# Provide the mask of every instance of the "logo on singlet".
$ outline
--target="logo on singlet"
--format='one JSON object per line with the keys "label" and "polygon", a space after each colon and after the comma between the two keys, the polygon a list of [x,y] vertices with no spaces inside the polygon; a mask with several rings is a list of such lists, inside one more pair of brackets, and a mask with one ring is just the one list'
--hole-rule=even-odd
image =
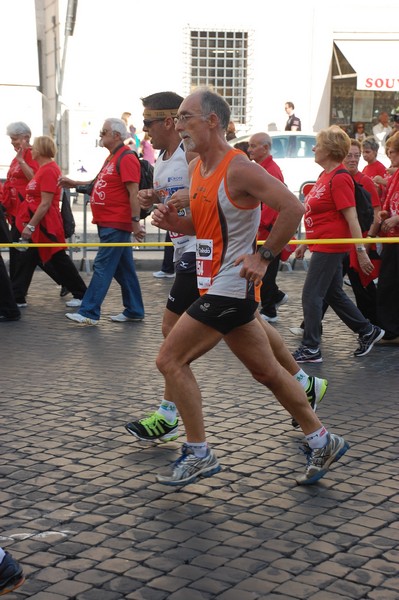
{"label": "logo on singlet", "polygon": [[211,253],[211,249],[209,245],[202,244],[198,244],[198,253],[200,257],[205,256],[209,256]]}

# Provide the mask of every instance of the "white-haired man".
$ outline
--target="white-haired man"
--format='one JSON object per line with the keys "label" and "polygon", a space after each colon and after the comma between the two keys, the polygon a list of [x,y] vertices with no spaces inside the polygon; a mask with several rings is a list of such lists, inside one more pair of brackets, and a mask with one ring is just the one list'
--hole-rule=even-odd
{"label": "white-haired man", "polygon": [[[109,154],[95,180],[90,200],[93,217],[93,223],[97,224],[100,243],[130,243],[132,231],[137,241],[142,241],[144,234],[140,222],[140,207],[138,199],[138,193],[140,178],[140,164],[136,155],[127,149],[124,143],[127,133],[126,125],[121,119],[107,118],[100,132],[100,145],[108,149]],[[109,247],[100,247],[94,262],[92,279],[79,308],[78,312],[65,314],[67,318],[75,322],[83,324],[96,325],[100,318],[101,306],[114,277],[121,287],[124,309],[122,313],[110,317],[112,321],[120,322],[131,321],[142,321],[145,316],[140,284],[136,273],[131,246],[111,246]],[[59,184],[64,187],[72,187],[91,182],[78,182],[62,176]]]}

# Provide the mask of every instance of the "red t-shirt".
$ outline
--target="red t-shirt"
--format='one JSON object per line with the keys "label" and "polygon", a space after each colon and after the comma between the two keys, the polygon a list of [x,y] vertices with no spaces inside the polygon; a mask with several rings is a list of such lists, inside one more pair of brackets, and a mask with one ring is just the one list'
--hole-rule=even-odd
{"label": "red t-shirt", "polygon": [[[305,199],[305,213],[304,220],[307,239],[322,239],[326,238],[335,239],[352,237],[350,231],[349,226],[341,211],[346,208],[355,207],[354,186],[352,178],[348,173],[341,173],[334,176],[336,171],[345,167],[341,164],[329,173],[323,172]],[[311,251],[333,253],[347,252],[352,248],[350,244],[316,244],[308,246]]]}
{"label": "red t-shirt", "polygon": [[61,189],[58,184],[58,180],[61,175],[60,167],[53,161],[42,165],[30,182],[29,181],[26,187],[26,202],[31,205],[35,212],[41,201],[41,196],[42,192],[46,192],[54,194],[52,202],[58,209],[59,207]]}
{"label": "red t-shirt", "polygon": [[[260,222],[258,233],[258,237],[261,241],[267,239],[272,227],[276,220],[278,215],[278,212],[268,206],[264,203],[262,203]],[[284,178],[281,170],[270,154],[263,162],[259,163],[268,173],[279,180],[284,183]]]}
{"label": "red t-shirt", "polygon": [[[65,243],[65,239],[62,219],[59,205],[61,193],[61,189],[57,183],[61,175],[61,171],[55,160],[41,166],[35,175],[26,187],[26,199],[20,206],[16,220],[17,229],[21,232],[36,211],[42,200],[41,194],[45,192],[53,194],[52,202],[47,212],[41,220],[32,234],[32,241],[35,243],[49,243],[54,242],[61,243]],[[41,258],[43,262],[47,262],[56,253],[63,249],[59,247],[53,248],[43,248],[38,249]]]}
{"label": "red t-shirt", "polygon": [[[19,210],[21,204],[25,199],[26,187],[28,183],[28,180],[24,174],[20,165],[20,164],[15,156],[10,165],[4,185],[3,199],[2,202],[8,215],[15,218]],[[32,158],[31,149],[27,148],[24,152],[23,159],[33,171],[35,173],[38,171],[39,167],[38,163]]]}
{"label": "red t-shirt", "polygon": [[[389,211],[388,212],[389,217],[395,216],[399,216],[399,170],[397,170],[392,177],[390,181],[389,186],[387,190],[386,198],[383,204],[383,210]],[[399,237],[399,224],[387,233],[383,232],[382,231],[382,235],[389,237]]]}
{"label": "red t-shirt", "polygon": [[367,164],[364,168],[362,172],[369,177],[372,178],[378,175],[382,177],[386,177],[386,167],[380,161],[376,160],[376,161],[370,164]]}
{"label": "red t-shirt", "polygon": [[122,157],[119,164],[119,175],[116,166],[119,155],[126,150],[126,146],[122,145],[116,152],[110,154],[97,177],[90,200],[93,217],[93,223],[103,227],[110,227],[127,231],[132,231],[132,214],[129,196],[125,183],[130,182],[139,183],[140,179],[140,164],[137,157],[133,154],[127,154]]}

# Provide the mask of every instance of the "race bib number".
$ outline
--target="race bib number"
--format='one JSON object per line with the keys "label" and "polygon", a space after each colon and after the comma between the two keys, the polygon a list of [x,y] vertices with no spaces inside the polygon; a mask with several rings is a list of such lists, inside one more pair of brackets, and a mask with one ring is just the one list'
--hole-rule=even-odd
{"label": "race bib number", "polygon": [[212,266],[213,256],[213,240],[197,240],[196,245],[196,263],[197,283],[198,289],[208,289],[211,285]]}

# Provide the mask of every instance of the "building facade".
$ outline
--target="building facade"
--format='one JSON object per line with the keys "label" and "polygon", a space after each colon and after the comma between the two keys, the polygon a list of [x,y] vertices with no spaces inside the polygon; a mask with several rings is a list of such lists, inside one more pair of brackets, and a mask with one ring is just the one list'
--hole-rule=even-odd
{"label": "building facade", "polygon": [[[244,5],[236,0],[203,0],[200,5],[183,5],[177,0],[153,0],[151,7],[126,0],[95,0],[13,0],[14,13],[7,15],[12,30],[18,22],[18,5],[29,6],[29,58],[33,65],[27,74],[22,65],[14,65],[13,72],[19,74],[18,88],[9,74],[0,73],[0,95],[19,98],[9,102],[0,124],[3,132],[6,121],[34,119],[35,133],[45,132],[56,135],[60,150],[58,157],[64,172],[75,172],[77,165],[88,164],[94,171],[104,156],[96,146],[98,130],[104,118],[130,111],[136,126],[140,132],[142,108],[140,98],[156,91],[171,89],[185,95],[199,85],[210,85],[229,101],[238,133],[284,128],[286,117],[284,106],[287,101],[293,101],[304,131],[317,131],[333,123],[343,126],[350,132],[356,122],[362,121],[370,132],[381,111],[394,112],[399,108],[399,69],[395,64],[396,51],[399,47],[399,33],[395,29],[399,8],[397,1],[386,1],[380,4],[366,0],[336,0],[333,7],[322,0],[304,0],[300,3],[288,0],[280,5],[266,3],[259,13],[259,4],[252,0]],[[36,118],[38,106],[42,117]],[[0,164],[7,164],[2,154]]]}

